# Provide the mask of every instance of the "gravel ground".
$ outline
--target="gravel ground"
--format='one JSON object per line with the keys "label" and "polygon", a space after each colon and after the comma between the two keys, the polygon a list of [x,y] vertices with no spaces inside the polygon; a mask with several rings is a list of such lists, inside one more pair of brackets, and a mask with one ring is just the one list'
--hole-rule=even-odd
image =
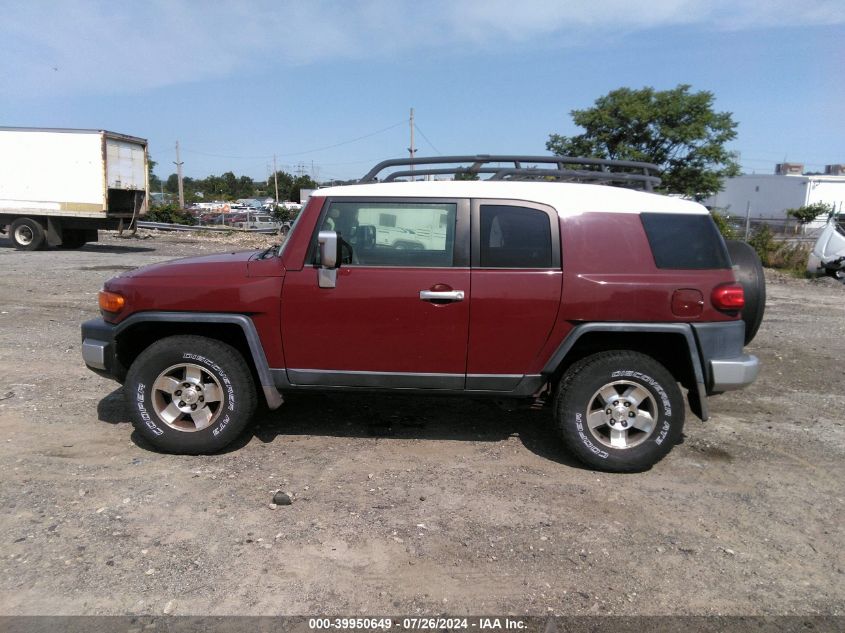
{"label": "gravel ground", "polygon": [[[131,429],[119,386],[86,370],[80,356],[79,322],[97,315],[96,294],[105,279],[125,269],[170,258],[266,244],[269,238],[163,236],[129,240],[104,235],[101,242],[75,251],[17,252],[0,239],[0,471],[0,614],[432,614],[843,614],[845,579],[842,457],[845,450],[845,288],[830,280],[806,281],[768,272],[768,311],[760,333],[749,349],[763,360],[762,377],[747,390],[710,398],[711,422],[689,418],[684,441],[658,466],[643,474],[610,475],[585,470],[566,455],[551,432],[549,411],[506,411],[487,401],[371,396],[295,396],[277,412],[264,414],[235,447],[223,454],[195,458],[154,453]],[[291,492],[293,505],[270,507],[274,490]]]}

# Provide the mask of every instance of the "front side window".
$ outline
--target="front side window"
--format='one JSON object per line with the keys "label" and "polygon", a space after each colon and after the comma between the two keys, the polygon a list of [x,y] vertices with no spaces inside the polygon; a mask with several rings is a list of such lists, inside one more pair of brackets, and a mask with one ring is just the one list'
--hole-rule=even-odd
{"label": "front side window", "polygon": [[351,255],[344,265],[414,267],[448,267],[453,265],[457,204],[451,203],[343,202],[331,201],[320,230],[336,231],[351,248]]}
{"label": "front side window", "polygon": [[549,217],[545,212],[537,209],[506,205],[480,205],[480,266],[490,268],[552,268],[552,241]]}

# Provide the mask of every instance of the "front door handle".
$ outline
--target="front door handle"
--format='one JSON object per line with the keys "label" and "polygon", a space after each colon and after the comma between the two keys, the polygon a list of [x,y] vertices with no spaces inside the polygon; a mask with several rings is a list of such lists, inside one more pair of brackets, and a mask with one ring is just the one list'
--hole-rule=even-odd
{"label": "front door handle", "polygon": [[451,302],[463,301],[465,294],[463,290],[443,291],[420,290],[419,295],[421,301]]}

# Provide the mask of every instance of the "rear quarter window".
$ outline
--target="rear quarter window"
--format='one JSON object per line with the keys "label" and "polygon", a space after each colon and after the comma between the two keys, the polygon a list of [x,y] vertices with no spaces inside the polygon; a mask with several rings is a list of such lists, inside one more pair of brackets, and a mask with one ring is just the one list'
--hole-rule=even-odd
{"label": "rear quarter window", "polygon": [[722,237],[709,214],[690,214],[642,213],[640,217],[650,245],[656,266],[662,269],[681,269],[694,270],[731,268],[730,260]]}

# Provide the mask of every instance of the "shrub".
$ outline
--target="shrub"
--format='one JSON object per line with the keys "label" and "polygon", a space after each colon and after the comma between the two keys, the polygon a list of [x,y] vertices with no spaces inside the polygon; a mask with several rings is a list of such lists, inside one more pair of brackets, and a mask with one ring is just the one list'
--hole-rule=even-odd
{"label": "shrub", "polygon": [[761,260],[764,266],[770,266],[769,262],[769,258],[776,248],[776,243],[772,232],[768,225],[764,224],[755,230],[747,242],[754,248]]}
{"label": "shrub", "polygon": [[796,242],[792,243],[776,240],[770,228],[766,225],[763,225],[754,232],[749,240],[749,244],[754,247],[760,258],[763,265],[767,267],[782,269],[796,276],[804,276],[811,245]]}
{"label": "shrub", "polygon": [[778,242],[774,252],[769,257],[769,265],[774,268],[783,269],[796,276],[805,276],[807,263],[811,248],[810,244]]}
{"label": "shrub", "polygon": [[812,204],[786,210],[787,216],[796,218],[801,225],[807,224],[820,215],[830,213],[832,210],[831,206],[823,202],[818,202]]}
{"label": "shrub", "polygon": [[150,210],[144,219],[153,222],[159,222],[175,224],[196,225],[197,221],[192,215],[179,208],[178,205],[170,204],[157,207]]}
{"label": "shrub", "polygon": [[734,229],[731,225],[729,219],[725,216],[711,211],[711,215],[719,231],[725,240],[732,240],[737,239],[736,231]]}

